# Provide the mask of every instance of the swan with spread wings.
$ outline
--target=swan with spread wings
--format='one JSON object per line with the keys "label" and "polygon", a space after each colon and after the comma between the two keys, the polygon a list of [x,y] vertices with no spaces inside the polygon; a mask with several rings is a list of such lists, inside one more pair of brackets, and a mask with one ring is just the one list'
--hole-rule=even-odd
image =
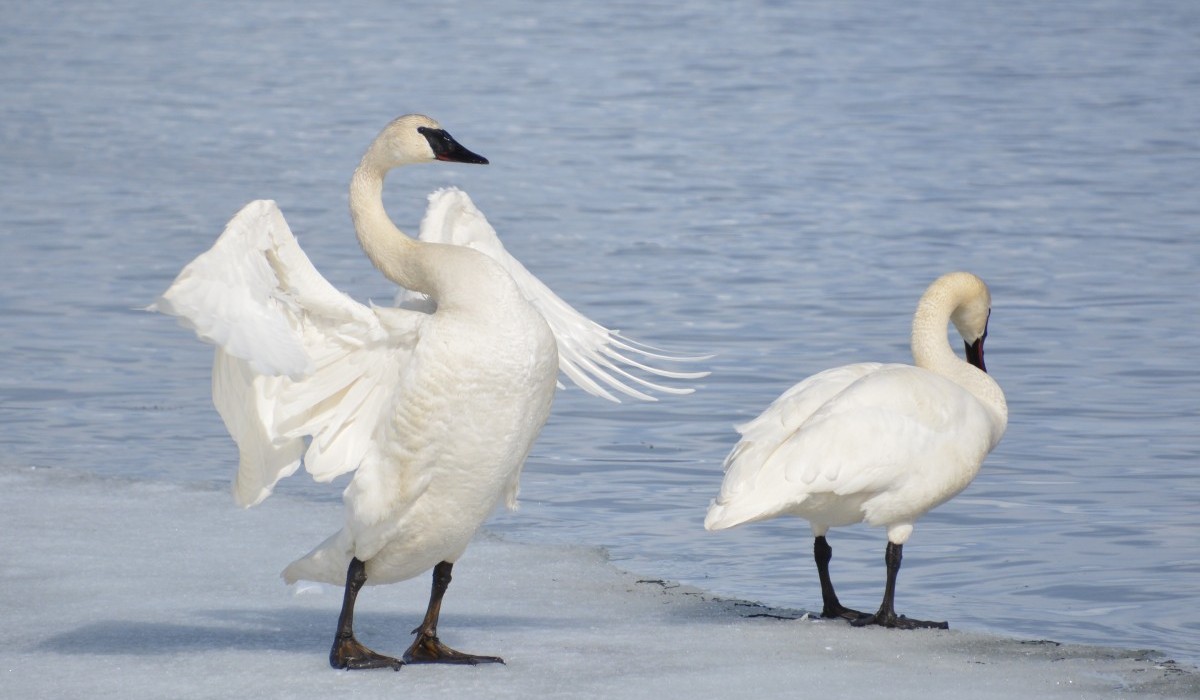
{"label": "swan with spread wings", "polygon": [[[329,662],[336,668],[399,668],[404,663],[497,663],[500,658],[459,653],[437,640],[437,618],[453,565],[501,497],[515,507],[521,468],[549,414],[560,371],[589,393],[612,400],[618,395],[653,401],[653,392],[684,395],[693,389],[665,382],[703,378],[705,372],[667,370],[654,365],[699,359],[664,354],[596,324],[557,297],[506,251],[490,225],[464,192],[451,188],[432,193],[417,241],[400,232],[383,209],[384,174],[397,166],[434,161],[486,164],[488,160],[464,148],[432,118],[408,114],[391,122],[369,146],[350,182],[350,208],[358,240],[373,265],[403,289],[398,307],[363,306],[335,288],[315,270],[273,201],[252,201],[236,214],[212,248],[187,265],[151,309],[172,315],[216,347],[212,386],[214,403],[240,452],[233,492],[237,503],[251,507],[269,496],[276,482],[303,466],[319,482],[354,472],[344,493],[345,527],[285,569],[283,578],[345,584],[345,597]],[[363,585],[399,582],[433,569],[433,585],[427,613],[402,661],[370,650],[355,639],[352,622],[356,596]]]}

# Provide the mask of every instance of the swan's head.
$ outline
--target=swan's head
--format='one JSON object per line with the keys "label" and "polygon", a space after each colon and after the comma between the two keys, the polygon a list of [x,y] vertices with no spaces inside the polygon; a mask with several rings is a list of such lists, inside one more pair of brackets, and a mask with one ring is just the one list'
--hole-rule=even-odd
{"label": "swan's head", "polygon": [[403,165],[428,162],[436,160],[487,165],[487,159],[467,149],[460,144],[434,120],[424,115],[410,114],[399,117],[388,124],[375,140],[367,154],[384,170]]}
{"label": "swan's head", "polygon": [[991,308],[990,292],[986,284],[974,274],[963,272],[945,274],[935,285],[945,280],[945,284],[952,290],[955,298],[958,302],[951,314],[951,321],[965,342],[967,360],[973,365],[986,372],[983,353],[983,347],[986,337]]}

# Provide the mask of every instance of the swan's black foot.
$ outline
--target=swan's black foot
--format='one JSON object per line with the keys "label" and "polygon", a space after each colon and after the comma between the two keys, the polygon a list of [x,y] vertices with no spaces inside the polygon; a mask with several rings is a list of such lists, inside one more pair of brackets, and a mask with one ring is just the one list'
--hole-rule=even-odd
{"label": "swan's black foot", "polygon": [[404,662],[410,664],[441,663],[475,665],[483,663],[505,663],[500,657],[475,655],[459,652],[445,645],[435,636],[418,633],[418,637],[405,653],[403,657]]}
{"label": "swan's black foot", "polygon": [[352,637],[336,639],[330,653],[330,663],[333,668],[352,670],[384,668],[391,668],[396,671],[400,670],[403,662],[398,659],[377,653],[367,648]]}
{"label": "swan's black foot", "polygon": [[859,620],[873,616],[859,611],[847,608],[838,604],[836,605],[826,605],[821,614],[821,617],[826,619],[839,618],[855,623]]}
{"label": "swan's black foot", "polygon": [[901,615],[876,613],[872,615],[867,615],[851,621],[852,626],[860,627],[875,625],[896,629],[949,629],[948,622],[928,621],[911,619]]}

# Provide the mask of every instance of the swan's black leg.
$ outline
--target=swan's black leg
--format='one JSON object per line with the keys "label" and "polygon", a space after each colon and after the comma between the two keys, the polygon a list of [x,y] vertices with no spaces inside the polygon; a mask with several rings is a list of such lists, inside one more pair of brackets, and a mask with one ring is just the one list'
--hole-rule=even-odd
{"label": "swan's black leg", "polygon": [[501,657],[472,655],[456,651],[441,643],[437,636],[437,627],[442,599],[451,580],[452,563],[443,561],[434,567],[431,595],[426,615],[420,626],[412,631],[418,636],[402,657],[406,663],[450,663],[457,664],[504,663]]}
{"label": "swan's black leg", "polygon": [[832,557],[832,549],[823,535],[815,537],[813,551],[821,586],[823,601],[822,617],[827,618],[838,617],[853,621],[867,616],[866,614],[847,608],[840,604],[831,581],[828,567]]}
{"label": "swan's black leg", "polygon": [[949,629],[948,622],[941,622],[917,620],[897,615],[894,610],[894,596],[896,579],[901,565],[902,555],[902,545],[894,544],[889,541],[885,555],[885,561],[887,569],[887,576],[884,597],[878,612],[873,615],[852,622],[855,626],[876,625],[893,628],[907,629],[928,628]]}
{"label": "swan's black leg", "polygon": [[340,669],[356,669],[391,668],[398,671],[403,664],[400,660],[376,653],[362,645],[354,636],[352,627],[354,607],[358,592],[366,581],[365,564],[357,558],[353,558],[348,568],[343,605],[339,618],[337,631],[329,658],[331,666]]}

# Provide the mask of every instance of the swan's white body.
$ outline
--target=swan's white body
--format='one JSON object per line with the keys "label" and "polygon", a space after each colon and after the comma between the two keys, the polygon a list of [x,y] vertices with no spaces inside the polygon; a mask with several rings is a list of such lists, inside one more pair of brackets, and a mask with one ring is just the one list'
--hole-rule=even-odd
{"label": "swan's white body", "polygon": [[726,459],[724,481],[706,516],[705,527],[712,531],[786,514],[809,519],[814,535],[823,536],[829,528],[861,522],[886,527],[889,541],[902,546],[919,517],[962,491],[976,476],[984,459],[1000,440],[1008,423],[1004,394],[992,377],[958,358],[947,343],[946,326],[952,320],[969,343],[984,335],[991,298],[981,280],[967,273],[952,273],[937,280],[923,296],[913,321],[912,347],[916,365],[861,363],[830,369],[807,378],[784,393],[757,418],[737,428],[742,437]]}
{"label": "swan's white body", "polygon": [[318,482],[355,472],[344,493],[345,527],[284,571],[287,582],[303,579],[342,585],[352,557],[366,563],[367,583],[382,584],[411,578],[441,562],[453,563],[502,497],[514,508],[521,468],[549,413],[560,366],[578,370],[570,376],[590,392],[613,398],[601,385],[641,398],[651,398],[613,376],[613,372],[650,388],[685,394],[691,389],[667,388],[625,372],[621,364],[666,377],[699,377],[704,373],[665,372],[631,361],[620,350],[643,351],[580,315],[551,293],[506,252],[486,220],[461,190],[433,193],[418,242],[393,226],[382,206],[383,175],[392,167],[435,159],[429,145],[411,135],[440,126],[426,117],[400,117],[373,142],[351,182],[351,208],[360,242],[369,258],[391,280],[434,302],[421,309],[365,307],[334,288],[318,273],[299,246],[274,201],[253,201],[236,214],[214,246],[187,266],[152,309],[173,315],[217,347],[213,372],[213,400],[239,450],[240,463],[233,491],[237,503],[249,507],[267,498],[276,482],[303,465]]}

